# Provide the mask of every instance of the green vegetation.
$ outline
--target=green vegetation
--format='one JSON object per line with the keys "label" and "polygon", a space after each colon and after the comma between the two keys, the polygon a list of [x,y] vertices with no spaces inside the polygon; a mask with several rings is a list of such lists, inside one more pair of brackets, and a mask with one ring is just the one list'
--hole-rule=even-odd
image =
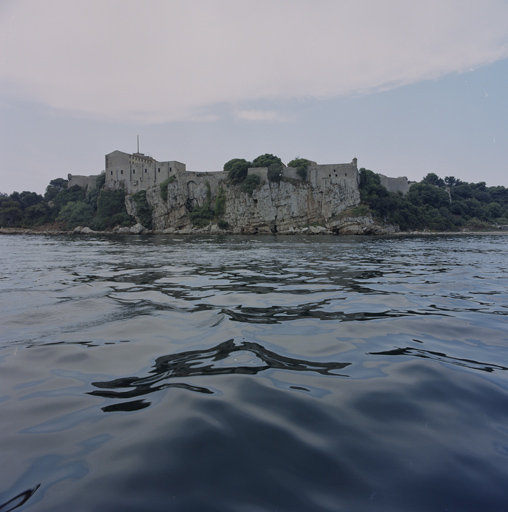
{"label": "green vegetation", "polygon": [[261,182],[261,178],[257,175],[249,175],[242,184],[241,189],[243,192],[248,193],[251,197],[252,195],[254,190],[259,186]]}
{"label": "green vegetation", "polygon": [[241,184],[246,179],[249,167],[252,167],[252,163],[244,159],[235,158],[227,162],[224,166],[224,171],[228,172],[228,179],[230,183],[235,184]]}
{"label": "green vegetation", "polygon": [[221,185],[219,186],[215,202],[215,215],[219,218],[224,216],[226,207],[226,196],[224,190]]}
{"label": "green vegetation", "polygon": [[307,178],[307,170],[310,163],[310,161],[306,159],[302,158],[296,158],[291,161],[288,164],[289,167],[292,167],[297,169],[297,173],[302,180],[306,180]]}
{"label": "green vegetation", "polygon": [[399,226],[401,230],[420,230],[455,231],[461,229],[488,229],[497,224],[508,224],[508,190],[504,187],[486,187],[485,183],[464,183],[452,176],[442,179],[433,173],[428,174],[420,183],[413,184],[406,196],[388,192],[380,183],[379,176],[369,170],[360,169],[360,190],[362,205],[369,207],[373,215],[381,221]]}
{"label": "green vegetation", "polygon": [[280,158],[274,155],[270,154],[265,154],[257,157],[252,163],[252,167],[264,167],[268,168],[267,176],[269,181],[276,182],[280,182],[282,177],[282,172],[283,164]]}
{"label": "green vegetation", "polygon": [[210,206],[211,205],[207,202],[202,205],[194,207],[192,211],[189,213],[189,217],[192,223],[196,226],[201,228],[205,226],[210,223],[210,222],[214,217],[214,213]]}
{"label": "green vegetation", "polygon": [[94,218],[94,210],[92,206],[84,201],[68,201],[61,210],[56,220],[59,221],[64,222],[68,229],[72,229],[78,226],[89,226]]}
{"label": "green vegetation", "polygon": [[136,204],[136,210],[137,216],[141,225],[147,229],[152,229],[152,210],[146,198],[146,190],[141,190],[131,196]]}
{"label": "green vegetation", "polygon": [[212,205],[212,197],[211,188],[208,180],[205,184],[207,189],[206,196],[206,201],[204,204],[193,207],[189,214],[189,218],[194,226],[201,228],[207,225],[213,220],[217,221],[218,226],[222,229],[227,229],[228,223],[221,218],[225,214],[226,206],[226,195],[222,186],[219,186],[213,208]]}
{"label": "green vegetation", "polygon": [[133,224],[133,220],[127,213],[125,205],[125,191],[121,189],[113,190],[103,189],[99,193],[97,201],[97,213],[91,226],[92,229],[103,230],[108,228],[112,228],[118,225],[123,226],[129,226]]}
{"label": "green vegetation", "polygon": [[44,197],[33,192],[15,192],[10,195],[0,194],[0,227],[36,228],[48,224],[53,224],[52,228],[67,229],[72,229],[79,225],[88,226],[96,230],[101,230],[113,227],[117,225],[133,225],[133,220],[127,213],[125,206],[125,192],[121,190],[106,190],[102,188],[105,182],[105,173],[101,173],[96,179],[96,187],[85,193],[84,189],[78,186],[68,187],[68,181],[61,178],[51,180],[45,191]]}
{"label": "green vegetation", "polygon": [[171,175],[171,176],[159,184],[160,190],[160,195],[164,202],[167,202],[168,198],[168,185],[176,181],[176,175]]}
{"label": "green vegetation", "polygon": [[[462,229],[480,230],[491,229],[499,225],[508,225],[508,189],[502,186],[487,187],[485,182],[473,183],[464,182],[452,176],[441,178],[434,173],[430,173],[418,183],[414,183],[406,195],[388,192],[381,184],[379,176],[368,169],[360,169],[360,189],[361,204],[347,211],[342,215],[362,216],[371,214],[381,222],[396,225],[403,231],[420,230],[452,231]],[[130,226],[136,221],[127,214],[125,206],[125,190],[104,189],[105,176],[103,172],[96,180],[96,187],[86,192],[79,186],[68,187],[68,181],[61,178],[51,180],[44,195],[26,191],[0,195],[0,227],[34,228],[52,223],[62,229],[71,229],[79,225],[88,226],[95,230],[109,229],[119,225]],[[250,194],[262,183],[258,175],[247,176],[247,169],[251,166],[268,167],[269,180],[280,181],[282,166],[281,158],[268,154],[257,157],[252,163],[242,159],[233,159],[223,166],[229,172],[229,181],[240,185],[241,191]],[[193,207],[189,206],[189,217],[194,225],[202,227],[214,220],[222,230],[228,228],[227,222],[223,220],[226,210],[226,193],[222,186],[218,188],[217,195],[213,199],[210,183],[206,182],[206,203]],[[151,229],[152,212],[146,198],[146,191],[140,191],[132,196],[136,204],[137,217],[145,228]],[[289,163],[303,173],[310,164],[307,159],[295,159]],[[167,200],[167,186],[177,178],[172,176],[160,184],[161,196]]]}

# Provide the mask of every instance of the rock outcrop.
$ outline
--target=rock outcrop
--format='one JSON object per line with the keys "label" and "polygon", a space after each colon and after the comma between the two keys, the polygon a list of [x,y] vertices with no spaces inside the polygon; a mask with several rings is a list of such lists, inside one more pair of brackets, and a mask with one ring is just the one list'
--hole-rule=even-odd
{"label": "rock outcrop", "polygon": [[[146,190],[146,198],[152,210],[152,227],[154,231],[168,233],[210,233],[261,234],[265,233],[292,234],[304,233],[315,234],[381,234],[387,232],[395,232],[394,228],[381,226],[370,217],[350,217],[344,212],[360,203],[360,196],[357,184],[351,180],[339,180],[325,186],[314,186],[303,180],[285,179],[279,182],[264,181],[250,194],[241,190],[241,186],[228,183],[221,172],[215,176],[211,174],[204,179],[193,182],[178,178],[167,185],[167,200],[163,199],[159,185]],[[196,209],[208,204],[211,210],[215,209],[218,194],[223,195],[225,207],[223,215],[198,228],[193,224],[190,213]],[[136,204],[132,197],[128,195],[126,202],[128,213],[136,217]]]}

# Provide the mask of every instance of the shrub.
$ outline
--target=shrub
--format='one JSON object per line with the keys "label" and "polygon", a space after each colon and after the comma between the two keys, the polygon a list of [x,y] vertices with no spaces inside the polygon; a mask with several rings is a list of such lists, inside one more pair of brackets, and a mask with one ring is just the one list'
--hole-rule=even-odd
{"label": "shrub", "polygon": [[225,213],[226,200],[226,196],[223,188],[219,187],[215,202],[215,216],[218,217],[222,217]]}
{"label": "shrub", "polygon": [[251,162],[246,161],[248,160],[235,158],[227,162],[224,166],[224,171],[228,172],[228,179],[231,183],[236,184],[242,183],[246,179],[248,172],[248,168],[252,166]]}
{"label": "shrub", "polygon": [[253,191],[260,185],[261,179],[258,175],[249,175],[245,180],[241,187],[241,190],[246,193],[247,193],[252,196]]}
{"label": "shrub", "polygon": [[269,181],[274,182],[280,182],[282,178],[281,169],[280,169],[276,166],[270,166],[268,169],[267,176]]}
{"label": "shrub", "polygon": [[252,161],[252,167],[265,167],[270,168],[272,165],[274,169],[282,170],[283,165],[281,159],[275,155],[269,154],[265,154],[259,156]]}
{"label": "shrub", "polygon": [[152,229],[152,210],[146,198],[146,190],[141,190],[131,196],[136,204],[136,211],[139,222],[147,229]]}
{"label": "shrub", "polygon": [[168,185],[176,181],[176,175],[171,175],[171,176],[159,184],[160,190],[160,195],[164,202],[167,202],[168,196]]}
{"label": "shrub", "polygon": [[125,205],[125,191],[120,189],[118,190],[108,190],[104,189],[99,192],[97,203],[97,218],[96,225],[101,226],[103,230],[108,227],[112,227],[119,224],[124,225],[128,225],[132,224],[132,219],[127,213]]}
{"label": "shrub", "polygon": [[218,220],[217,224],[219,228],[224,230],[229,228],[229,223],[226,221],[222,219],[221,219],[219,220]]}
{"label": "shrub", "polygon": [[200,206],[197,206],[190,212],[189,217],[192,223],[196,226],[201,228],[207,225],[212,220],[214,216],[213,212],[210,208],[209,203],[206,203]]}
{"label": "shrub", "polygon": [[95,188],[98,190],[102,189],[105,183],[105,171],[102,171],[97,177],[96,179]]}
{"label": "shrub", "polygon": [[67,203],[72,202],[84,202],[86,197],[85,190],[77,185],[75,185],[69,188],[62,188],[53,199],[54,211],[54,215],[57,216],[58,214]]}
{"label": "shrub", "polygon": [[64,206],[58,215],[57,220],[65,222],[67,228],[71,229],[80,225],[84,226],[88,226],[94,218],[94,211],[92,206],[83,201],[77,201],[75,202],[71,201]]}
{"label": "shrub", "polygon": [[306,159],[302,158],[296,158],[289,162],[287,166],[295,168],[297,169],[297,173],[303,181],[307,179],[307,170],[310,163],[310,161]]}

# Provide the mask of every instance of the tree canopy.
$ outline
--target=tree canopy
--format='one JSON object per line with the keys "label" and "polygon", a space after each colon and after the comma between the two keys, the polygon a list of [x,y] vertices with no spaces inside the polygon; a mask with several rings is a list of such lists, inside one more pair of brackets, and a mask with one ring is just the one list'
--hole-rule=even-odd
{"label": "tree canopy", "polygon": [[224,171],[228,172],[228,178],[231,183],[235,184],[239,184],[243,182],[246,178],[248,173],[248,169],[253,166],[252,163],[244,159],[235,158],[224,164]]}

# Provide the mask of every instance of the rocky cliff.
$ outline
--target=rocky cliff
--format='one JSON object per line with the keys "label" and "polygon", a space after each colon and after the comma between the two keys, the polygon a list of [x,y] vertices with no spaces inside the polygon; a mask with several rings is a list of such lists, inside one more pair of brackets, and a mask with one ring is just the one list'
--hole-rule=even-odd
{"label": "rocky cliff", "polygon": [[[209,174],[205,179],[190,181],[182,176],[176,177],[175,181],[167,185],[167,200],[163,199],[159,185],[146,190],[147,201],[152,209],[152,227],[155,231],[167,233],[196,233],[267,234],[273,233],[284,234],[310,233],[363,234],[378,234],[395,231],[392,227],[381,226],[368,216],[352,216],[347,214],[349,210],[360,203],[360,196],[357,184],[349,180],[339,180],[326,186],[313,186],[309,183],[301,180],[286,179],[279,182],[264,181],[250,194],[241,190],[241,186],[229,184],[222,173]],[[191,212],[208,204],[214,210],[218,193],[224,196],[224,213],[198,228],[191,220]],[[137,218],[136,203],[132,196],[127,196],[126,201],[128,212]]]}

